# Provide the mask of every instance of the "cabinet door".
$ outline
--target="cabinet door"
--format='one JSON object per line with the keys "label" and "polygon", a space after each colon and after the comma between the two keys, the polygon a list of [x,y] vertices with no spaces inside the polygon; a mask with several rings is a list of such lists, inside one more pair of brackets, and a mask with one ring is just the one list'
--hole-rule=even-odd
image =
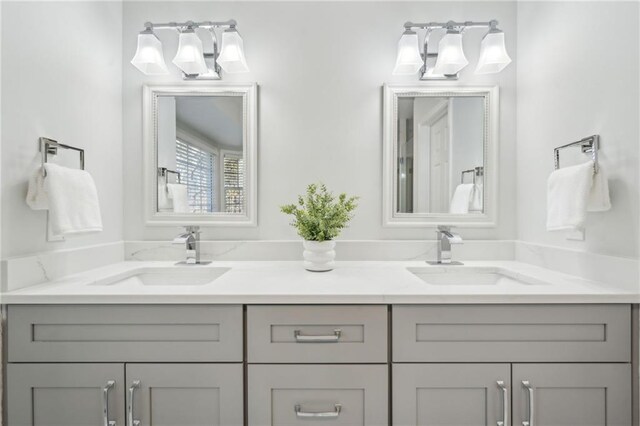
{"label": "cabinet door", "polygon": [[243,422],[243,364],[126,364],[126,376],[128,389],[127,400],[127,415],[140,422],[140,426],[217,426],[241,426]]}
{"label": "cabinet door", "polygon": [[248,376],[248,426],[303,426],[307,425],[356,426],[388,426],[388,365],[262,365],[249,365]]}
{"label": "cabinet door", "polygon": [[509,402],[511,373],[509,364],[394,364],[392,368],[393,386],[393,426],[487,426],[506,425],[510,417],[510,406]]}
{"label": "cabinet door", "polygon": [[8,425],[15,426],[124,426],[124,368],[122,364],[7,364],[7,415]]}
{"label": "cabinet door", "polygon": [[631,402],[631,369],[629,364],[513,364],[513,396],[514,424],[519,426],[528,422],[532,426],[629,426],[631,422],[632,407]]}

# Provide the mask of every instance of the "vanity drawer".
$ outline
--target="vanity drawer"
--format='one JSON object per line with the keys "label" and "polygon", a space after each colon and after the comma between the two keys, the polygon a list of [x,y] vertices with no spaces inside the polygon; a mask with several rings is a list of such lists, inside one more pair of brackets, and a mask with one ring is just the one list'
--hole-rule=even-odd
{"label": "vanity drawer", "polygon": [[255,363],[387,363],[387,306],[339,306],[248,306],[247,311],[247,338],[248,362]]}
{"label": "vanity drawer", "polygon": [[8,362],[132,362],[139,361],[162,362],[218,361],[229,362],[243,360],[243,315],[242,306],[166,305],[63,305],[47,306],[11,305],[8,310]]}
{"label": "vanity drawer", "polygon": [[290,426],[329,423],[333,426],[388,426],[388,367],[384,365],[250,365],[248,369],[248,426]]}
{"label": "vanity drawer", "polygon": [[625,362],[629,362],[631,352],[630,305],[434,305],[430,306],[396,305],[392,307],[393,329],[393,362]]}

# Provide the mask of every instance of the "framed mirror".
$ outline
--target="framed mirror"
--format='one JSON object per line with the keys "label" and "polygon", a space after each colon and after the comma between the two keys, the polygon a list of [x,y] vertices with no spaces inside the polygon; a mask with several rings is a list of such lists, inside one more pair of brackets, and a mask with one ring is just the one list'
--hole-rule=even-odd
{"label": "framed mirror", "polygon": [[154,225],[180,224],[256,226],[257,192],[256,160],[257,146],[257,88],[255,84],[216,85],[191,83],[187,85],[169,86],[145,86],[143,97],[144,122],[145,178],[145,196],[147,224]]}
{"label": "framed mirror", "polygon": [[488,227],[495,226],[497,198],[498,98],[498,87],[470,87],[430,85],[390,85],[384,85],[383,158],[383,220],[385,226],[414,226],[444,224]]}

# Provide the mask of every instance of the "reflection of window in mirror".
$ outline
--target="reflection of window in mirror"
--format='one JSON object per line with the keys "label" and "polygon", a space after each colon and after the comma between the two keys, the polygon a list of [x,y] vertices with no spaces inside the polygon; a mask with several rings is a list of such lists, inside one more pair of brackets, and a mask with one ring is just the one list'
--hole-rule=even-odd
{"label": "reflection of window in mirror", "polygon": [[193,213],[202,213],[218,211],[218,192],[216,175],[218,154],[212,149],[201,148],[184,140],[176,139],[176,152],[177,170],[180,174],[181,178],[181,183],[187,186],[189,211]]}
{"label": "reflection of window in mirror", "polygon": [[241,153],[228,152],[223,154],[224,180],[224,196],[223,194],[224,207],[223,211],[230,213],[240,213],[243,211],[244,201],[244,160]]}

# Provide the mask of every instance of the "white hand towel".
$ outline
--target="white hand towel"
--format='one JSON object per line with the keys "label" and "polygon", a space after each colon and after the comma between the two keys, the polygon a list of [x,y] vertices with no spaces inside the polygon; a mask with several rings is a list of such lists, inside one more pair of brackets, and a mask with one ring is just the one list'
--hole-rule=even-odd
{"label": "white hand towel", "polygon": [[182,184],[172,184],[167,184],[168,194],[168,198],[172,199],[173,205],[173,211],[177,213],[189,213],[189,208],[187,186]]}
{"label": "white hand towel", "polygon": [[72,236],[98,232],[102,232],[102,223],[98,197],[94,181],[89,173],[83,170],[72,169],[50,163],[45,164],[46,176],[44,180],[44,190],[48,200],[51,230],[53,235]]}
{"label": "white hand towel", "polygon": [[27,196],[26,197],[26,203],[34,210],[47,210],[49,207],[47,196],[44,187],[44,179],[42,167],[39,167],[32,175],[29,180]]}
{"label": "white hand towel", "polygon": [[169,197],[167,184],[163,182],[158,182],[158,210],[161,212],[173,212],[173,202]]}
{"label": "white hand towel", "polygon": [[483,212],[483,185],[475,184],[471,195],[471,199],[469,205],[469,212]]}
{"label": "white hand towel", "polygon": [[608,181],[606,174],[601,165],[593,178],[593,182],[590,193],[587,210],[590,212],[603,212],[611,209]]}
{"label": "white hand towel", "polygon": [[450,205],[449,212],[453,214],[466,214],[469,212],[469,208],[473,191],[474,191],[475,184],[461,184],[456,187]]}
{"label": "white hand towel", "polygon": [[604,171],[600,168],[598,173],[594,175],[593,162],[590,161],[580,165],[564,168],[554,171],[550,176],[548,180],[547,209],[547,230],[551,231],[572,230],[582,230],[585,226],[587,211],[605,211],[611,208],[609,197],[608,184]]}

